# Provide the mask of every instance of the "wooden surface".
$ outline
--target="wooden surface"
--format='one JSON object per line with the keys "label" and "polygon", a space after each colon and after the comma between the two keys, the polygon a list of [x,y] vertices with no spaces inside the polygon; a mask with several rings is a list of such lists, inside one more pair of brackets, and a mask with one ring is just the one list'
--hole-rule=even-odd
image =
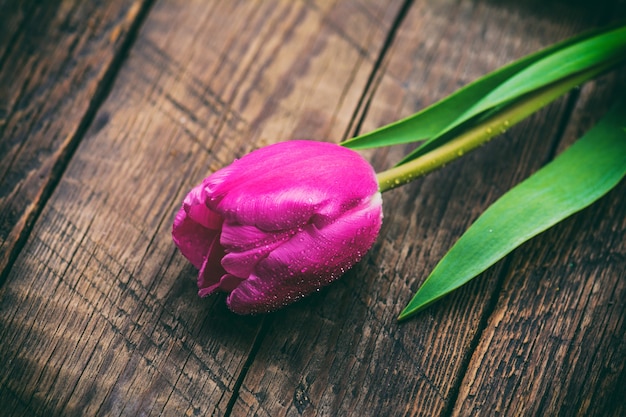
{"label": "wooden surface", "polygon": [[[379,239],[366,258],[339,281],[315,295],[273,314],[242,318],[227,311],[223,296],[196,297],[195,271],[170,242],[171,221],[186,192],[208,174],[255,148],[296,137],[337,142],[412,113],[489,71],[558,40],[626,16],[625,2],[417,0],[260,1],[142,0],[40,2],[0,0],[0,416],[111,415],[319,416],[626,415],[626,186],[624,182],[597,203],[525,245],[466,286],[403,325],[394,320],[431,269],[468,226],[498,196],[543,165],[590,127],[626,86],[624,71],[613,73],[568,95],[477,151],[423,179],[384,195],[385,220]],[[394,164],[408,149],[396,148],[362,152],[379,171]]]}

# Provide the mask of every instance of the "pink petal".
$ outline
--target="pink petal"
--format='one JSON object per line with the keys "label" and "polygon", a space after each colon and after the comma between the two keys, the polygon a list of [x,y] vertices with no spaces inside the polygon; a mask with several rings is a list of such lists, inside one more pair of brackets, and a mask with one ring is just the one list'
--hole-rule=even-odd
{"label": "pink petal", "polygon": [[236,288],[242,281],[243,279],[230,274],[226,274],[221,277],[219,281],[207,287],[199,289],[198,294],[201,298],[209,295],[217,291],[229,292]]}
{"label": "pink petal", "polygon": [[201,266],[198,277],[198,286],[199,290],[198,294],[203,297],[212,293],[220,288],[220,280],[226,273],[221,264],[221,260],[225,254],[224,249],[219,242],[219,233],[216,233],[209,242],[209,248],[207,251],[207,255]]}
{"label": "pink petal", "polygon": [[288,240],[293,233],[281,233],[274,235],[273,241],[266,241],[259,245],[243,251],[235,251],[227,253],[222,259],[221,263],[224,269],[229,273],[242,278],[247,278],[253,271],[259,261],[265,258],[274,250]]}
{"label": "pink petal", "polygon": [[291,230],[268,232],[259,229],[255,226],[249,225],[243,225],[227,221],[223,226],[220,241],[222,245],[232,251],[245,251],[267,245],[272,244],[277,241],[282,241],[296,232]]}
{"label": "pink petal", "polygon": [[189,218],[203,227],[215,230],[219,230],[223,219],[216,213],[208,208],[206,204],[206,195],[204,186],[200,185],[195,187],[188,193],[183,202],[183,208]]}
{"label": "pink petal", "polygon": [[220,216],[206,207],[202,196],[203,190],[202,186],[197,186],[187,195],[181,208],[177,213],[174,220],[172,230],[172,236],[175,243],[179,248],[184,256],[197,268],[200,269],[209,251],[213,240],[219,233],[222,221]]}
{"label": "pink petal", "polygon": [[172,232],[174,240],[183,254],[199,269],[198,284],[200,297],[219,290],[231,292],[226,302],[232,310],[239,313],[267,312],[287,304],[333,281],[360,259],[375,241],[382,221],[382,203],[375,174],[371,166],[358,153],[334,144],[308,141],[290,141],[257,150],[211,175],[189,193],[175,219]]}
{"label": "pink petal", "polygon": [[[264,231],[273,231],[291,229],[307,223],[314,214],[321,220],[335,218],[342,212],[356,206],[364,197],[373,195],[378,187],[373,169],[360,155],[353,151],[334,144],[309,141],[291,141],[280,143],[263,148],[249,154],[227,167],[228,175],[210,176],[204,183],[208,199],[206,205],[234,223],[252,225]],[[354,175],[341,175],[348,172]]]}
{"label": "pink petal", "polygon": [[338,278],[364,255],[374,243],[382,222],[382,202],[379,192],[372,199],[346,213],[334,222],[321,229],[317,228],[314,224],[310,224],[259,262],[253,274],[232,291],[227,300],[229,306],[235,313],[246,314],[271,311],[313,292]]}

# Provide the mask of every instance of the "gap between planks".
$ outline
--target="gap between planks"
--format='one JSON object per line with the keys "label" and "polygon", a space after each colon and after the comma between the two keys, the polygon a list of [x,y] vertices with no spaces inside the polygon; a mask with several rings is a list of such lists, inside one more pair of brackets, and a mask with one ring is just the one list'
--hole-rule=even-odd
{"label": "gap between planks", "polygon": [[[385,60],[401,26],[408,12],[413,4],[413,0],[405,0],[399,10],[395,17],[371,71],[361,95],[354,110],[342,139],[346,140],[350,137],[359,133],[363,122],[368,112],[369,106],[376,90],[379,84],[378,81],[383,72]],[[253,363],[259,350],[262,345],[271,324],[271,319],[264,317],[259,330],[255,337],[252,345],[240,373],[237,377],[233,390],[226,407],[225,413],[225,417],[230,417],[239,396],[239,392],[242,386],[248,371]]]}
{"label": "gap between planks", "polygon": [[[97,87],[85,113],[77,127],[76,132],[70,140],[51,170],[50,178],[43,188],[41,197],[37,202],[26,220],[24,228],[18,237],[14,246],[10,249],[6,266],[0,273],[0,287],[4,284],[19,254],[25,245],[41,213],[58,185],[83,138],[93,122],[101,106],[109,95],[118,73],[137,38],[140,28],[146,20],[155,0],[146,0],[141,4],[137,14],[129,29],[126,37],[123,41],[119,49],[115,54],[101,81]],[[0,67],[2,62],[0,59]]]}

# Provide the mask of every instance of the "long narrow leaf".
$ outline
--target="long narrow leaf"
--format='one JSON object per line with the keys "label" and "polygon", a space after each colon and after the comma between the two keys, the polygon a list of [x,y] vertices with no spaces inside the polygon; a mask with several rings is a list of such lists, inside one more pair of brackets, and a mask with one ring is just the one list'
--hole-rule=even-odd
{"label": "long narrow leaf", "polygon": [[446,134],[471,119],[483,113],[518,99],[528,93],[574,74],[585,72],[600,66],[608,68],[618,65],[626,60],[626,26],[578,42],[560,49],[532,63],[500,84],[452,121],[443,129],[402,160],[400,164],[407,162],[430,151],[446,140]]}
{"label": "long narrow leaf", "polygon": [[410,182],[417,178],[442,167],[446,164],[466,154],[527,117],[575,86],[605,71],[606,67],[601,66],[574,75],[532,92],[487,117],[471,127],[466,129],[442,143],[434,149],[409,161],[377,174],[380,192],[384,192]]}
{"label": "long narrow leaf", "polygon": [[626,173],[626,103],[622,102],[612,109],[600,123],[554,160],[504,195],[485,211],[457,242],[438,264],[400,315],[399,320],[406,319],[431,303],[464,284],[491,266],[521,244],[569,216],[594,202],[620,182]]}
{"label": "long narrow leaf", "polygon": [[524,69],[546,57],[568,47],[592,38],[606,32],[611,29],[603,29],[590,32],[574,37],[522,58],[487,75],[469,84],[442,100],[413,115],[342,143],[344,146],[354,149],[362,149],[414,142],[430,138],[444,131],[456,120],[497,87]]}
{"label": "long narrow leaf", "polygon": [[[560,79],[549,85],[538,88],[530,93],[512,100],[506,105],[498,105],[484,112],[474,121],[473,119],[468,122],[463,121],[462,127],[442,132],[429,140],[405,156],[396,166],[402,166],[421,157],[426,157],[443,148],[446,144],[469,131],[484,131],[486,139],[491,138],[518,123],[539,109],[549,104],[575,87],[584,83],[604,73],[614,66],[610,61]],[[503,115],[511,113],[513,109],[520,107],[525,107],[525,112],[513,112],[514,116],[510,117],[507,126],[500,126],[497,131],[493,129],[493,121],[501,120]],[[532,106],[525,106],[526,102],[533,102]],[[537,100],[537,95],[542,98]]]}

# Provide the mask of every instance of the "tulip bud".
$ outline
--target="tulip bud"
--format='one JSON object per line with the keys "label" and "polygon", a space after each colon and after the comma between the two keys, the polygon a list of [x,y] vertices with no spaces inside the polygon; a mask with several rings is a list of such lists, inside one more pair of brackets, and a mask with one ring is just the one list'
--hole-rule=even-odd
{"label": "tulip bud", "polygon": [[382,223],[382,202],[375,173],[367,161],[355,152],[335,144],[311,141],[288,141],[256,150],[208,177],[188,194],[175,218],[172,232],[173,240],[187,259],[199,269],[198,285],[200,297],[219,291],[230,292],[226,302],[232,311],[242,314],[266,312],[277,309],[317,290],[335,280],[362,258],[374,243]]}

